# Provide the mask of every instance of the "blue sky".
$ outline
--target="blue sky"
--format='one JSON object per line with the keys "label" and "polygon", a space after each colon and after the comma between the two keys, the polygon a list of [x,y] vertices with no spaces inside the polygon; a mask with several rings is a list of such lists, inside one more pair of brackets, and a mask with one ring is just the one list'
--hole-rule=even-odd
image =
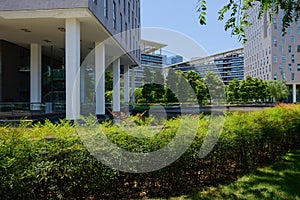
{"label": "blue sky", "polygon": [[[177,31],[194,40],[205,49],[208,54],[212,54],[241,47],[242,45],[235,36],[231,36],[230,31],[224,31],[224,22],[218,20],[218,10],[229,0],[208,0],[207,21],[207,26],[201,26],[198,21],[198,14],[196,11],[197,0],[141,0],[141,24],[142,28],[147,28],[151,27],[164,28],[171,30]],[[149,34],[142,34],[142,39],[154,40],[156,39],[154,34],[149,37]],[[163,41],[158,41],[161,42],[168,43]]]}

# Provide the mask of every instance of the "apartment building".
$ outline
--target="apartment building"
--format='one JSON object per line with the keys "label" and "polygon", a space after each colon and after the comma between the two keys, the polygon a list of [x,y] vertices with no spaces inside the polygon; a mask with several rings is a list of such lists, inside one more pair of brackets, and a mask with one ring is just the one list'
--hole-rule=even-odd
{"label": "apartment building", "polygon": [[80,80],[82,68],[81,63],[92,51],[94,55],[95,101],[95,115],[105,115],[105,72],[107,65],[112,67],[114,75],[113,112],[120,112],[120,72],[124,70],[124,101],[128,103],[130,98],[129,89],[129,69],[140,64],[140,0],[38,0],[2,0],[0,5],[0,102],[26,102],[30,104],[30,110],[40,110],[39,104],[49,102],[54,103],[59,100],[65,102],[65,110],[67,119],[75,120],[79,118],[80,112],[80,105],[84,99],[85,91]]}

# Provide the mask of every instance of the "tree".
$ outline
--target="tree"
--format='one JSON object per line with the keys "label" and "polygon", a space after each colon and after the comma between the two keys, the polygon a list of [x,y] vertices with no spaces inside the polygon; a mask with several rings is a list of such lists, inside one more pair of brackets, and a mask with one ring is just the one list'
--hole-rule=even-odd
{"label": "tree", "polygon": [[272,80],[270,80],[268,85],[271,97],[273,97],[275,100],[275,102],[279,101],[279,100],[287,97],[288,93],[288,88],[285,83],[284,81]]}
{"label": "tree", "polygon": [[208,90],[209,92],[210,100],[216,100],[217,102],[226,98],[225,95],[225,85],[222,81],[220,77],[218,75],[211,71],[210,71],[206,73],[206,77],[205,81],[207,85]]}
{"label": "tree", "polygon": [[[279,10],[284,10],[284,16],[282,22],[283,26],[282,27],[282,31],[284,35],[288,26],[293,22],[299,20],[300,12],[300,7],[299,0],[260,0],[262,1],[256,0],[238,0],[236,1],[232,0],[228,0],[228,3],[218,12],[219,16],[218,20],[224,20],[226,14],[229,13],[229,18],[225,23],[225,30],[231,29],[232,35],[238,36],[239,41],[246,42],[247,39],[245,35],[245,30],[244,32],[245,27],[251,25],[247,20],[248,16],[247,11],[255,6],[259,3],[260,8],[259,17],[260,19],[264,13],[268,12],[271,18],[274,14],[278,14]],[[199,21],[201,25],[206,25],[206,13],[207,7],[206,0],[198,0],[197,8],[197,12],[199,12]]]}
{"label": "tree", "polygon": [[151,83],[153,80],[153,75],[151,71],[150,72],[149,68],[145,67],[144,70],[144,84]]}
{"label": "tree", "polygon": [[236,78],[231,81],[230,81],[226,91],[227,97],[227,101],[232,103],[234,102],[238,102],[240,99],[240,81]]}
{"label": "tree", "polygon": [[208,93],[206,85],[203,78],[202,78],[200,74],[193,70],[189,71],[184,75],[193,89],[196,95],[197,99],[200,104],[204,103],[203,102],[207,97]]}
{"label": "tree", "polygon": [[176,91],[178,80],[178,76],[175,72],[175,70],[171,69],[168,71],[168,75],[166,79],[166,92],[165,90],[166,100],[168,102],[178,102],[178,100],[176,96]]}

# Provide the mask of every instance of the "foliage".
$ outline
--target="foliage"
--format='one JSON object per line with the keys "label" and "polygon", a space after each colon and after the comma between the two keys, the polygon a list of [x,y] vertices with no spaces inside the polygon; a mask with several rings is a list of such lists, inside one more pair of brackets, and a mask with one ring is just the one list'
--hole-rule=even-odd
{"label": "foliage", "polygon": [[222,81],[220,77],[215,73],[211,71],[210,71],[206,73],[205,83],[206,81],[207,87],[209,92],[210,100],[216,100],[217,102],[221,100],[226,100],[225,93],[225,85]]}
{"label": "foliage", "polygon": [[[144,174],[129,174],[116,171],[105,166],[92,157],[85,148],[76,132],[76,126],[65,120],[58,124],[53,124],[48,121],[43,124],[35,124],[25,123],[16,128],[7,124],[0,128],[0,199],[133,199],[139,199],[145,197],[160,197],[165,198],[199,189],[206,185],[216,184],[225,180],[230,180],[250,171],[256,167],[277,159],[281,155],[299,143],[300,139],[300,105],[281,105],[277,107],[251,113],[233,113],[227,115],[225,125],[218,142],[212,151],[202,160],[198,156],[201,145],[209,127],[209,117],[202,115],[196,118],[199,122],[199,127],[194,141],[185,154],[170,166],[155,172]],[[149,152],[160,148],[170,141],[175,135],[181,120],[191,123],[196,117],[188,116],[182,119],[173,119],[163,123],[163,128],[146,138],[126,135],[128,130],[137,135],[149,136],[149,132],[142,129],[133,129],[131,123],[135,123],[142,127],[148,126],[148,130],[154,130],[160,124],[151,118],[144,120],[132,117],[131,122],[119,126],[108,123],[99,125],[109,139],[122,148],[135,152]],[[184,136],[181,142],[185,142]]]}
{"label": "foliage", "polygon": [[[300,12],[300,5],[298,0],[292,0],[288,1],[284,0],[265,0],[261,1],[253,0],[238,0],[236,1],[232,0],[228,0],[228,3],[218,12],[219,16],[219,20],[225,20],[225,14],[229,13],[229,17],[225,24],[225,30],[231,29],[232,35],[237,35],[239,40],[244,42],[248,41],[245,35],[245,27],[251,25],[247,20],[248,16],[247,12],[252,8],[258,4],[260,8],[259,16],[257,17],[261,18],[264,13],[269,12],[270,18],[281,10],[285,11],[284,12],[284,16],[282,20],[282,25],[283,23],[282,30],[284,34],[292,22],[299,20]],[[198,0],[197,8],[197,12],[199,12],[199,21],[201,25],[206,25],[206,18],[207,6],[206,0]]]}
{"label": "foliage", "polygon": [[273,80],[271,82],[270,80],[268,84],[269,88],[270,94],[274,99],[275,97],[275,101],[277,101],[281,99],[286,98],[288,94],[288,87],[286,85],[285,81],[281,81]]}

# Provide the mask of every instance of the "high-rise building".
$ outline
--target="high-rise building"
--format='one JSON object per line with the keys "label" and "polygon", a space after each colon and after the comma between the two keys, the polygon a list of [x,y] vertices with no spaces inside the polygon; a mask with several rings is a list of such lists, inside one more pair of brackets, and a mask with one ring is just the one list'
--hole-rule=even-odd
{"label": "high-rise building", "polygon": [[252,23],[252,25],[246,28],[245,32],[248,39],[244,47],[245,51],[245,76],[249,76],[265,80],[284,80],[290,89],[290,93],[287,99],[288,102],[295,102],[299,101],[300,87],[300,26],[298,22],[293,22],[287,30],[285,35],[282,35],[282,25],[283,11],[281,11],[270,19],[269,14],[265,12],[261,19],[258,19],[259,11],[259,6],[257,5],[252,8],[249,12],[249,16],[248,21]]}
{"label": "high-rise building", "polygon": [[184,72],[184,73],[189,71],[194,70],[199,73],[203,78],[208,71],[212,71],[219,75],[225,85],[228,85],[230,81],[234,79],[243,80],[244,78],[244,52],[243,48],[238,48],[240,49],[236,49],[212,55],[205,57],[193,59],[189,61],[183,62],[168,66],[171,67],[175,70],[180,70]]}
{"label": "high-rise building", "polygon": [[124,102],[129,102],[129,68],[139,65],[141,55],[139,50],[140,40],[140,0],[62,0],[2,0],[0,6],[0,102],[22,102],[30,105],[30,111],[41,110],[41,104],[49,102],[53,104],[61,100],[65,105],[65,110],[67,119],[78,119],[80,112],[80,104],[86,99],[86,87],[82,80],[92,72],[85,73],[81,66],[86,56],[93,52],[95,57],[93,61],[95,86],[93,86],[95,106],[95,115],[105,115],[105,81],[104,74],[106,66],[110,65],[114,74],[113,112],[120,112],[120,72],[124,70]]}

